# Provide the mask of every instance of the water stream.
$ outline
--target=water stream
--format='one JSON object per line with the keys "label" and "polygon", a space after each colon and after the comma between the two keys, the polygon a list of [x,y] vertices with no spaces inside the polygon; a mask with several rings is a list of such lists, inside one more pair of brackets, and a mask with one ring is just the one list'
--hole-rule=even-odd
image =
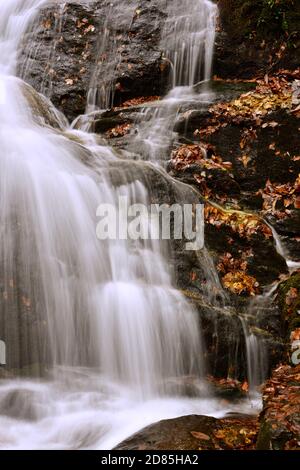
{"label": "water stream", "polygon": [[[212,100],[213,94],[205,83],[209,81],[211,74],[217,13],[217,6],[210,1],[200,0],[193,2],[189,0],[175,0],[167,3],[167,11],[168,15],[162,35],[161,42],[161,48],[164,52],[164,59],[171,64],[170,85],[170,91],[158,105],[147,109],[141,114],[138,125],[137,134],[131,147],[132,151],[139,151],[143,156],[153,161],[165,161],[171,144],[176,138],[174,131],[174,124],[179,113],[184,107],[191,108],[191,104],[195,109]],[[196,87],[200,83],[204,85],[200,94]]]}
{"label": "water stream", "polygon": [[[12,449],[47,448],[54,449],[97,448],[108,449],[144,426],[160,419],[192,413],[221,416],[232,410],[252,410],[251,403],[224,405],[212,396],[204,382],[205,369],[201,331],[196,313],[180,291],[173,286],[172,275],[165,256],[164,247],[160,241],[98,240],[96,236],[96,211],[99,203],[111,203],[117,210],[118,196],[127,196],[129,203],[149,204],[149,194],[146,182],[124,179],[123,184],[114,187],[110,177],[110,165],[118,162],[118,158],[110,148],[100,144],[91,134],[66,128],[66,121],[48,102],[15,77],[18,47],[24,33],[46,0],[6,0],[0,4],[0,135],[1,142],[0,173],[1,228],[0,259],[3,319],[0,324],[7,347],[8,360],[13,370],[22,369],[25,356],[39,376],[41,364],[47,364],[47,374],[41,379],[7,379],[0,382],[0,447]],[[154,116],[140,125],[138,140],[149,145],[145,153],[152,161],[162,154],[172,138],[174,119],[181,101],[207,99],[208,90],[200,95],[192,88],[196,83],[210,76],[214,37],[216,6],[208,0],[170,2],[166,26],[162,38],[167,59],[173,63],[172,89]],[[98,67],[92,77],[87,108],[90,112],[95,106],[108,107],[111,99],[111,90],[96,87],[99,71]],[[193,398],[187,396],[182,384],[187,377],[192,377],[197,391]],[[206,251],[201,258],[210,278],[218,282]],[[40,125],[45,108],[56,127]],[[99,51],[99,58],[107,45],[105,35]],[[127,12],[123,19],[130,24],[131,12]],[[251,357],[252,337],[248,356]],[[114,1],[110,15],[117,5]],[[74,142],[76,136],[82,144]]]}

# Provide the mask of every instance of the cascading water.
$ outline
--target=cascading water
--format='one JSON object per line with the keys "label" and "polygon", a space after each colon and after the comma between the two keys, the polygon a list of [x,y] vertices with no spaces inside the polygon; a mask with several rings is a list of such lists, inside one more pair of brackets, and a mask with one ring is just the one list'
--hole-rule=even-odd
{"label": "cascading water", "polygon": [[[51,363],[63,365],[97,365],[111,378],[135,385],[141,394],[154,391],[164,378],[192,372],[194,359],[201,350],[196,318],[180,294],[172,288],[169,274],[163,263],[159,242],[149,242],[149,246],[139,246],[132,248],[127,240],[107,242],[96,240],[96,206],[103,201],[117,206],[118,191],[112,188],[103,175],[100,179],[98,175],[106,160],[115,158],[112,152],[98,148],[97,157],[103,158],[98,171],[86,168],[80,160],[80,151],[63,136],[37,126],[33,121],[26,99],[22,93],[22,82],[2,73],[1,78],[6,102],[1,106],[1,138],[3,150],[1,160],[1,198],[2,204],[1,219],[3,230],[1,255],[5,289],[9,289],[9,282],[15,279],[15,262],[17,257],[18,270],[26,275],[22,288],[32,308],[38,310],[39,319],[46,322],[50,345],[49,351]],[[24,2],[19,0],[13,2],[15,8],[5,15],[10,22],[16,13],[26,28],[34,5],[39,6],[40,2]],[[122,187],[130,201],[147,203],[147,190],[139,183]],[[186,371],[180,365],[179,355],[185,358]],[[12,34],[9,29],[4,35],[8,42]],[[38,285],[32,286],[33,275]],[[149,263],[149,250],[152,258]]]}
{"label": "cascading water", "polygon": [[[52,77],[50,73],[57,58],[57,47],[61,38],[62,31],[64,19],[64,13],[66,2],[62,1],[57,3],[57,12],[55,16],[54,26],[55,32],[55,37],[51,43],[51,47],[47,57],[45,57],[45,61],[49,74],[44,74],[44,76],[39,78],[41,81],[40,91],[43,95],[47,96],[51,96],[52,92]],[[34,42],[28,44],[28,49],[30,49],[26,51],[27,58],[24,62],[22,67],[19,67],[19,76],[26,80],[26,78],[34,60],[39,52],[38,44],[34,44]],[[43,2],[46,6],[47,2],[44,0]],[[27,59],[30,57],[30,60]]]}
{"label": "cascading water", "polygon": [[[272,301],[274,292],[276,292],[279,281],[274,283],[271,287],[267,288],[263,294],[255,297],[250,303],[248,309],[246,317],[240,317],[243,327],[246,343],[248,377],[250,392],[255,393],[257,387],[265,381],[268,373],[268,354],[265,342],[265,338],[263,336],[255,334],[255,328],[259,327],[259,323],[258,319],[261,311],[269,312],[269,316],[274,308]],[[285,259],[290,273],[291,273],[300,267],[300,263],[292,260],[289,254],[282,244],[282,243],[278,234],[272,225],[265,221],[265,222],[271,229],[277,253]]]}
{"label": "cascading water", "polygon": [[[88,92],[86,112],[88,113],[98,109],[107,109],[113,106],[114,98],[115,82],[111,77],[113,71],[117,68],[121,58],[122,48],[122,35],[118,34],[118,30],[122,25],[125,29],[129,29],[135,14],[137,6],[137,1],[119,0],[114,0],[109,2],[108,9],[103,27],[103,31],[99,39],[99,45],[97,49],[97,58],[93,73],[91,78]],[[114,22],[116,30],[111,27]]]}
{"label": "cascading water", "polygon": [[137,136],[132,148],[153,161],[164,160],[171,144],[176,136],[173,131],[176,118],[181,109],[192,103],[195,109],[211,99],[211,94],[207,88],[203,89],[201,94],[196,92],[195,88],[200,82],[205,84],[210,78],[211,74],[217,12],[217,6],[209,0],[197,0],[193,3],[189,0],[177,0],[167,3],[167,18],[161,41],[161,48],[165,51],[164,55],[165,61],[169,63],[171,68],[170,79],[171,90],[163,100],[155,107],[146,110],[141,117],[138,127]]}
{"label": "cascading water", "polygon": [[[169,153],[170,146],[176,135],[173,131],[175,122],[178,115],[184,107],[196,109],[212,99],[207,84],[211,75],[217,13],[217,6],[208,0],[198,0],[194,2],[187,0],[175,0],[167,4],[167,18],[161,41],[161,47],[164,51],[164,58],[171,66],[170,80],[171,90],[163,100],[158,103],[158,107],[151,107],[145,110],[138,125],[137,134],[132,149],[156,162],[163,160]],[[240,316],[237,321],[241,322],[245,341],[248,379],[251,392],[255,393],[257,388],[265,379],[268,359],[264,343],[253,331],[249,326],[246,317]],[[207,250],[204,248],[198,255],[201,265],[205,268],[207,285],[205,296],[213,305],[222,307],[230,311],[230,303],[220,283],[218,274]],[[262,295],[263,300],[249,305],[250,316],[255,317],[259,306],[265,300]],[[200,93],[197,88],[200,84],[204,85]]]}
{"label": "cascading water", "polygon": [[[273,295],[277,288],[279,281],[274,283],[271,287],[267,288],[263,294],[255,297],[249,304],[246,316],[240,316],[243,327],[246,345],[247,365],[250,393],[255,394],[257,387],[264,382],[268,374],[268,353],[266,345],[266,339],[261,335],[255,334],[255,329],[259,328],[259,318],[262,311],[270,315],[274,309],[273,300]],[[265,222],[271,229],[277,253],[284,258],[291,273],[300,267],[300,263],[292,260],[290,255],[284,247],[277,232],[272,225],[265,221]]]}
{"label": "cascading water", "polygon": [[[5,380],[0,385],[0,445],[5,448],[109,448],[140,428],[159,419],[193,413],[221,416],[226,412],[221,404],[208,398],[180,398],[180,379],[189,374],[201,378],[204,373],[201,338],[196,314],[180,292],[172,287],[172,278],[163,255],[163,247],[159,241],[136,242],[124,240],[99,241],[96,237],[96,208],[101,203],[110,203],[117,210],[118,196],[126,196],[129,203],[149,204],[149,194],[143,180],[125,181],[115,187],[110,177],[112,163],[118,165],[118,159],[109,148],[99,145],[91,135],[66,129],[65,121],[47,101],[14,76],[19,42],[38,10],[47,0],[11,0],[0,4],[0,134],[1,148],[0,165],[1,237],[0,252],[2,307],[0,330],[7,347],[7,362],[10,369],[40,374],[48,366],[45,380]],[[176,2],[170,6],[170,19],[163,40],[166,44],[166,55],[175,63],[173,80],[175,84],[191,86],[209,73],[213,39],[213,20],[216,8],[210,1],[199,1],[192,3]],[[41,112],[45,107],[54,125],[42,126]],[[176,36],[175,49],[170,49],[170,34]],[[184,49],[177,50],[184,37],[188,39]],[[187,65],[189,70],[187,77],[183,71]],[[187,50],[189,59],[182,59]]]}
{"label": "cascading water", "polygon": [[165,59],[171,63],[171,78],[172,88],[179,86],[186,86],[191,87],[201,80],[209,80],[211,76],[211,72],[215,34],[215,24],[217,12],[217,8],[211,1],[203,0],[189,1],[175,0],[167,3],[167,18],[162,36],[161,44],[162,48],[165,52]]}

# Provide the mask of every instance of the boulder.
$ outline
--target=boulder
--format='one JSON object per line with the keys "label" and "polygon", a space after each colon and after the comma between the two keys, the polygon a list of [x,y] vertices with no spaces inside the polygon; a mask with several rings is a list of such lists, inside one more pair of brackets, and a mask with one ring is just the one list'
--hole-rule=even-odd
{"label": "boulder", "polygon": [[[85,111],[89,88],[102,108],[107,108],[137,96],[159,95],[166,87],[168,82],[168,66],[162,59],[162,53],[159,47],[161,30],[165,15],[161,2],[154,0],[140,0],[133,6],[121,0],[115,9],[110,1],[99,1],[81,2],[72,1],[51,3],[43,8],[31,29],[26,35],[19,59],[19,74],[38,91],[50,98],[56,107],[72,120]],[[109,27],[110,35],[106,34]]]}
{"label": "boulder", "polygon": [[119,444],[114,450],[124,451],[131,450],[226,450],[234,449],[247,450],[253,449],[256,440],[257,430],[257,422],[255,417],[239,415],[231,417],[230,416],[219,420],[212,417],[205,416],[191,415],[168,420],[161,421],[146,428]]}
{"label": "boulder", "polygon": [[267,382],[263,392],[263,410],[260,416],[260,426],[257,443],[257,450],[300,450],[300,365],[293,367],[285,365],[275,370],[269,381]]}
{"label": "boulder", "polygon": [[221,77],[228,78],[248,78],[260,75],[283,68],[295,69],[299,66],[296,51],[300,44],[300,4],[296,2],[288,2],[284,0],[279,0],[274,3],[260,0],[218,0],[220,16],[219,27],[216,39],[214,63],[214,73]]}

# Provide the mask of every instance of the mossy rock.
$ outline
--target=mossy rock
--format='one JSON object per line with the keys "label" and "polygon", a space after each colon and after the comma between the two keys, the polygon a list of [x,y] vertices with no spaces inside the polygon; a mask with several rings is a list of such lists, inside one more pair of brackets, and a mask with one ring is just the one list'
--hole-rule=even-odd
{"label": "mossy rock", "polygon": [[300,316],[298,312],[300,312],[300,271],[291,276],[288,280],[284,281],[279,285],[278,289],[277,298],[277,302],[282,313],[283,318],[286,322],[287,326],[287,332],[288,334],[295,329],[300,327]]}
{"label": "mossy rock", "polygon": [[234,38],[238,40],[245,38],[250,38],[254,32],[259,36],[271,40],[270,35],[277,38],[287,32],[298,31],[300,22],[300,6],[295,4],[292,0],[277,0],[276,2],[271,0],[219,0],[218,4],[220,10],[222,23],[227,32]]}

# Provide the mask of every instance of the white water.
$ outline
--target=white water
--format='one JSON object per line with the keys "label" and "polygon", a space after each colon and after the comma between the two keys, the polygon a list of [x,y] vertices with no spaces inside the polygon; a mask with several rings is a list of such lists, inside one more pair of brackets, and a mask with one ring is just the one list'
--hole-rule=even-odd
{"label": "white water", "polygon": [[[65,138],[48,129],[38,127],[33,120],[22,92],[22,82],[7,75],[6,71],[1,74],[1,82],[4,89],[5,101],[1,108],[1,225],[3,229],[1,255],[5,268],[3,275],[7,281],[14,278],[16,247],[18,243],[18,269],[26,274],[27,292],[31,301],[42,305],[41,317],[46,322],[50,339],[50,352],[53,363],[74,366],[97,365],[106,376],[134,385],[140,394],[155,393],[165,378],[201,371],[201,359],[195,360],[201,349],[196,317],[180,293],[172,288],[170,275],[163,259],[160,244],[154,241],[145,246],[139,245],[133,247],[125,240],[101,242],[96,239],[96,207],[102,202],[116,204],[118,194],[126,195],[130,202],[147,203],[147,190],[140,182],[114,189],[109,180],[102,175],[101,181],[96,184],[98,168],[94,171],[82,164],[80,151]],[[6,14],[9,23],[16,13],[17,24],[22,23],[19,40],[30,17],[33,3],[14,0],[15,9],[1,11],[1,18]],[[94,155],[100,160],[99,171],[103,171],[106,162],[115,158],[110,149],[98,147]],[[31,286],[30,275],[33,269],[38,274],[39,290]],[[16,232],[13,216],[20,228]],[[7,69],[13,71],[14,63]]]}
{"label": "white water", "polygon": [[285,258],[287,265],[291,273],[292,272],[300,268],[300,262],[294,261],[290,258],[290,255],[284,247],[282,243],[279,235],[274,228],[270,224],[266,222],[269,227],[271,228],[273,237],[275,242],[277,252],[284,258]]}
{"label": "white water", "polygon": [[193,104],[194,109],[211,100],[212,94],[206,86],[200,94],[195,88],[200,82],[204,84],[210,79],[211,75],[217,13],[217,6],[209,0],[173,0],[167,4],[167,18],[161,41],[161,48],[165,51],[164,57],[171,67],[171,90],[163,100],[159,103],[157,108],[146,110],[141,117],[133,149],[154,161],[164,160],[171,143],[176,139],[176,135],[173,131],[176,118],[181,109],[185,106]]}
{"label": "white water", "polygon": [[2,416],[0,422],[0,448],[9,449],[110,449],[140,429],[156,421],[192,414],[203,414],[211,416],[221,417],[228,412],[256,413],[256,409],[251,402],[233,405],[208,398],[197,399],[193,398],[181,398],[177,396],[155,397],[140,401],[132,388],[123,387],[104,380],[95,370],[71,368],[56,371],[56,379],[50,382],[27,380],[4,381],[0,388],[0,408]]}
{"label": "white water", "polygon": [[[24,350],[33,363],[47,361],[52,370],[46,380],[1,380],[0,385],[0,448],[110,448],[139,428],[157,420],[192,413],[222,415],[228,410],[212,399],[180,397],[185,376],[193,375],[194,393],[203,391],[201,379],[203,372],[201,337],[195,313],[179,291],[172,287],[171,278],[159,241],[133,245],[127,241],[101,242],[96,239],[96,207],[102,202],[116,204],[118,195],[127,195],[131,202],[148,202],[147,190],[142,183],[125,184],[117,189],[113,187],[105,170],[116,157],[109,148],[99,146],[92,136],[72,133],[86,143],[84,148],[69,140],[61,132],[40,126],[29,105],[30,93],[21,80],[14,78],[18,45],[26,29],[43,2],[39,0],[7,0],[0,4],[0,131],[1,151],[0,162],[1,240],[0,244],[1,278],[5,295],[3,304],[4,326],[2,334],[7,344],[8,362],[15,368],[22,367]],[[36,323],[35,330],[26,321],[27,316]],[[10,293],[15,289],[21,290],[21,298]],[[11,312],[16,323],[11,329]],[[59,124],[64,132],[64,119]]]}
{"label": "white water", "polygon": [[102,33],[99,40],[96,63],[94,69],[90,82],[87,100],[86,112],[88,113],[98,109],[108,109],[112,107],[114,100],[115,82],[113,78],[113,73],[118,66],[121,60],[122,46],[123,36],[119,33],[118,29],[128,30],[134,18],[138,3],[134,0],[111,0],[106,15]]}
{"label": "white water", "polygon": [[[258,386],[264,382],[267,376],[268,362],[268,354],[264,339],[261,335],[255,334],[253,327],[258,326],[254,324],[253,326],[253,319],[256,319],[261,309],[272,309],[272,297],[277,288],[280,281],[274,283],[271,287],[267,288],[263,294],[255,297],[250,303],[246,317],[240,316],[244,333],[246,345],[246,349],[248,378],[250,390],[250,394],[255,397],[255,394]],[[300,263],[291,260],[290,255],[284,247],[278,234],[272,225],[265,220],[264,222],[268,225],[272,232],[276,250],[278,254],[284,258],[289,269],[290,274],[291,273],[300,267]]]}
{"label": "white water", "polygon": [[[258,397],[257,392],[257,388],[266,381],[268,358],[264,342],[258,335],[253,332],[246,319],[242,317],[240,317],[242,324],[245,338],[246,346],[247,368],[247,373],[250,393],[252,397]],[[257,310],[262,306],[264,298],[261,303],[258,299],[255,304],[250,305],[249,310],[249,314],[254,313],[255,317],[257,314]]]}
{"label": "white water", "polygon": [[165,53],[165,57],[172,65],[172,87],[183,86],[187,86],[191,87],[201,80],[209,80],[211,76],[214,40],[215,36],[215,24],[217,12],[217,6],[210,1],[206,0],[174,0],[167,3],[167,18],[162,36],[161,46]]}

